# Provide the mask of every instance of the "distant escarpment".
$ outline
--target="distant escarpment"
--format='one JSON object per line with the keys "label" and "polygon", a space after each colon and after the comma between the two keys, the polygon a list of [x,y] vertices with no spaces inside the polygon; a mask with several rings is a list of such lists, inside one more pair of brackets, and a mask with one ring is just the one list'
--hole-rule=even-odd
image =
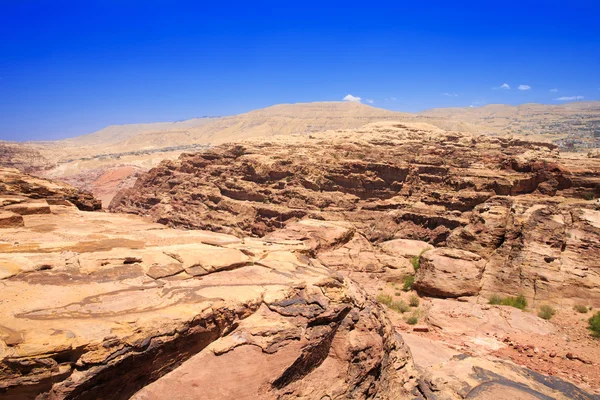
{"label": "distant escarpment", "polygon": [[[306,137],[290,136],[220,146],[204,152],[182,155],[176,161],[166,161],[139,178],[134,187],[120,192],[109,206],[111,210],[146,215],[165,225],[269,238],[302,240],[309,244],[312,252],[332,268],[377,273],[389,280],[414,272],[407,258],[420,256],[426,267],[416,275],[415,287],[424,294],[446,297],[486,295],[492,293],[521,293],[534,302],[575,302],[582,299],[600,307],[600,204],[600,160],[583,157],[563,158],[552,144],[472,135],[441,130],[430,125],[386,122],[367,125],[361,129],[332,131]],[[406,254],[407,240],[415,250],[414,254]],[[432,246],[436,252],[421,254]],[[445,268],[449,261],[455,268]]]}
{"label": "distant escarpment", "polygon": [[11,168],[15,168],[23,172],[29,173],[45,169],[51,167],[51,162],[37,150],[22,144],[0,142],[0,167]]}

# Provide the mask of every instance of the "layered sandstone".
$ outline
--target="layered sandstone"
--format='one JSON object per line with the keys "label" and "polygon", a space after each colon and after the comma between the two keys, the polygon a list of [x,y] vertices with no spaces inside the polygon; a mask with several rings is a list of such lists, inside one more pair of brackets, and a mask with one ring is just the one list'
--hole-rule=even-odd
{"label": "layered sandstone", "polygon": [[[204,231],[177,231],[136,216],[80,211],[69,202],[32,199],[17,191],[10,194],[19,198],[18,209],[37,208],[44,200],[44,212],[22,212],[23,226],[11,225],[0,231],[0,393],[2,399],[163,399],[169,397],[203,399],[226,398],[248,399],[327,398],[382,399],[411,397],[417,381],[410,353],[389,322],[382,307],[365,294],[358,285],[309,256],[310,250],[302,241],[243,238]],[[23,175],[18,182],[31,182],[29,186],[11,184],[14,190],[41,183]],[[7,171],[13,182],[17,172]]]}
{"label": "layered sandstone", "polygon": [[[102,204],[90,193],[61,182],[39,178],[21,173],[18,169],[0,168],[0,206],[7,210],[14,209],[18,214],[47,213],[51,210],[47,209],[48,204],[58,204],[66,202],[70,202],[80,209],[86,211],[99,210]],[[36,212],[36,203],[46,204],[44,210],[38,209]],[[28,203],[25,205],[19,205],[22,203]]]}
{"label": "layered sandstone", "polygon": [[[280,137],[220,146],[204,152],[182,155],[177,161],[166,161],[140,178],[132,189],[122,191],[111,203],[111,210],[148,215],[155,221],[171,226],[206,229],[230,234],[303,240],[326,265],[334,269],[378,273],[392,280],[413,272],[407,252],[392,244],[399,239],[426,242],[429,246],[454,248],[469,254],[464,265],[472,265],[467,287],[462,289],[461,264],[453,271],[440,271],[449,263],[431,262],[417,277],[417,287],[430,289],[422,292],[440,296],[485,295],[493,293],[523,294],[532,302],[574,303],[584,299],[592,305],[600,305],[600,267],[598,255],[600,206],[594,198],[600,197],[600,163],[592,158],[562,158],[552,144],[493,138],[443,130],[429,125],[387,122],[371,124],[359,129],[314,134],[308,139],[300,136]],[[438,272],[453,277],[443,290],[436,290]]]}

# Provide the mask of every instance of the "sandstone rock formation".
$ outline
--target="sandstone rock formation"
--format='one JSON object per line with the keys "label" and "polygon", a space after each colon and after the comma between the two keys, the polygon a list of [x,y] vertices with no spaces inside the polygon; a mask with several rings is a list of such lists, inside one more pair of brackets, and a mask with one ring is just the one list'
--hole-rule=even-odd
{"label": "sandstone rock formation", "polygon": [[427,295],[443,297],[451,297],[472,296],[476,295],[480,292],[482,275],[486,264],[484,259],[479,255],[466,251],[449,248],[440,248],[423,253],[420,258],[420,267],[416,275],[414,287],[418,291]]}
{"label": "sandstone rock formation", "polygon": [[0,231],[0,399],[163,399],[169,397],[202,399],[227,398],[249,399],[328,398],[383,399],[410,397],[416,385],[416,375],[409,352],[390,324],[381,305],[370,299],[358,285],[308,256],[310,250],[302,241],[243,238],[203,231],[176,231],[137,216],[80,211],[69,202],[27,198],[25,194],[56,196],[63,188],[9,171],[2,171],[10,180],[10,196],[19,197],[18,210],[39,209],[42,200],[44,212],[23,212],[24,227],[12,225]]}
{"label": "sandstone rock formation", "polygon": [[[359,129],[313,134],[310,139],[292,136],[248,141],[241,144],[220,146],[204,152],[182,155],[177,161],[166,161],[138,179],[134,188],[120,192],[110,205],[111,210],[148,215],[155,221],[171,226],[206,229],[230,234],[303,240],[324,263],[335,269],[399,275],[412,273],[407,250],[394,250],[397,239],[423,241],[431,246],[452,248],[471,252],[468,290],[459,286],[460,277],[445,287],[444,295],[524,294],[534,305],[538,301],[572,304],[584,298],[592,305],[600,306],[598,253],[600,206],[591,198],[600,197],[600,164],[596,159],[564,158],[550,144],[472,135],[442,130],[429,125],[387,122],[371,124]],[[423,272],[436,273],[438,262]]]}
{"label": "sandstone rock formation", "polygon": [[0,167],[7,168],[14,168],[24,172],[29,172],[29,173],[43,170],[51,167],[53,164],[36,149],[30,146],[26,146],[19,143],[4,142],[0,141]]}
{"label": "sandstone rock formation", "polygon": [[[83,191],[64,183],[38,178],[28,175],[23,174],[16,169],[0,168],[0,206],[9,211],[14,211],[18,214],[49,213],[48,204],[58,204],[66,202],[70,202],[81,210],[89,211],[101,209],[101,203],[91,193]],[[38,203],[34,201],[25,202],[29,199],[33,200],[39,199]]]}

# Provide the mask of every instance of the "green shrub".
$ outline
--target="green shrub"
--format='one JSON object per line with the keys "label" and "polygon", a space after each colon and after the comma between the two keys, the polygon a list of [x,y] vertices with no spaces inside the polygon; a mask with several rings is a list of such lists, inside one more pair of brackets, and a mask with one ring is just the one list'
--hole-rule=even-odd
{"label": "green shrub", "polygon": [[418,316],[414,315],[413,315],[408,318],[407,318],[406,322],[410,325],[414,325],[418,323],[419,319]]}
{"label": "green shrub", "polygon": [[549,320],[556,314],[556,310],[554,308],[549,305],[542,305],[539,310],[538,315],[541,319]]}
{"label": "green shrub", "polygon": [[586,194],[585,192],[583,196],[585,200],[594,200],[594,193],[591,192],[587,192]]}
{"label": "green shrub", "polygon": [[413,256],[410,261],[415,271],[416,272],[417,272],[420,266],[420,256]]}
{"label": "green shrub", "polygon": [[402,313],[404,313],[410,310],[410,309],[406,303],[403,301],[401,300],[393,302],[390,306],[390,308],[395,311]]}
{"label": "green shrub", "polygon": [[510,296],[503,298],[497,295],[492,295],[489,299],[489,304],[496,305],[503,305],[510,306],[524,310],[527,306],[527,302],[526,298],[522,295],[515,297]]}
{"label": "green shrub", "polygon": [[600,312],[596,312],[594,316],[593,316],[588,320],[589,324],[588,329],[592,330],[592,336],[599,338],[600,338]]}
{"label": "green shrub", "polygon": [[522,295],[518,295],[520,296],[514,297],[510,296],[505,298],[502,303],[504,305],[510,306],[524,310],[527,306],[527,302],[526,298]]}
{"label": "green shrub", "polygon": [[390,306],[392,303],[392,296],[391,296],[387,294],[379,294],[376,299],[377,299],[377,301],[385,305]]}
{"label": "green shrub", "polygon": [[420,302],[420,300],[418,296],[413,294],[410,298],[409,301],[409,305],[412,307],[418,307]]}
{"label": "green shrub", "polygon": [[588,312],[588,310],[587,306],[581,305],[582,304],[578,304],[573,307],[576,312],[584,314]]}
{"label": "green shrub", "polygon": [[415,278],[414,275],[408,275],[404,277],[403,289],[404,291],[408,291],[412,290]]}

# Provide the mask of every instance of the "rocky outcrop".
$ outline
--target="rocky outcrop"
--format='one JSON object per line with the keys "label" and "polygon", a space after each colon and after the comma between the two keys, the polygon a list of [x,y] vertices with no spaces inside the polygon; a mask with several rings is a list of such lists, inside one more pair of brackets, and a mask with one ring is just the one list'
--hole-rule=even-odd
{"label": "rocky outcrop", "polygon": [[541,301],[574,303],[584,298],[600,306],[598,256],[599,231],[595,227],[599,205],[591,199],[600,196],[600,163],[593,158],[562,158],[553,145],[444,131],[427,124],[373,123],[357,130],[329,132],[303,137],[281,137],[220,146],[204,152],[182,155],[177,161],[167,161],[140,177],[132,189],[121,191],[111,204],[110,209],[150,216],[153,220],[170,226],[207,229],[223,233],[302,240],[327,265],[335,269],[401,276],[414,273],[406,260],[415,256],[412,242],[396,242],[402,240],[424,242],[431,247],[449,247],[473,253],[479,257],[464,294],[523,294],[534,303]]}
{"label": "rocky outcrop", "polygon": [[507,398],[534,400],[539,399],[553,399],[568,400],[572,399],[593,400],[598,397],[587,393],[572,384],[551,376],[545,376],[535,372],[506,361],[485,359],[459,355],[448,361],[427,369],[419,384],[420,389],[426,399],[457,399],[464,398],[481,400],[490,399],[509,399]]}
{"label": "rocky outcrop", "polygon": [[600,207],[592,202],[569,201],[561,197],[545,198],[538,195],[529,195],[516,198],[494,198],[474,209],[468,225],[454,231],[448,241],[448,246],[469,250],[488,259],[482,281],[482,294],[487,296],[495,293],[509,295],[520,293],[535,302],[547,302],[561,304],[590,303],[596,305],[600,302]]}
{"label": "rocky outcrop", "polygon": [[24,225],[22,216],[13,212],[7,211],[0,211],[0,228],[15,227],[19,227]]}
{"label": "rocky outcrop", "polygon": [[53,204],[57,204],[65,201],[70,202],[81,210],[90,211],[101,209],[101,202],[95,198],[91,193],[83,191],[64,183],[44,179],[20,173],[17,169],[0,168],[0,206],[4,206],[6,210],[14,209],[18,214],[37,213],[48,213],[49,209],[47,207],[48,203]]}
{"label": "rocky outcrop", "polygon": [[426,295],[441,297],[457,297],[478,295],[481,288],[481,281],[486,262],[481,256],[470,252],[456,249],[446,248],[439,248],[434,250],[428,251],[420,256],[419,268],[415,278],[414,287],[417,291]]}
{"label": "rocky outcrop", "polygon": [[58,205],[47,202],[49,213],[18,213],[26,225],[4,228],[0,237],[0,393],[1,399],[161,399],[170,397],[203,399],[226,398],[254,399],[323,398],[381,399],[409,397],[416,384],[416,375],[409,351],[388,320],[383,309],[356,284],[308,255],[310,251],[302,241],[241,238],[212,232],[172,230],[137,216],[80,211],[67,201]]}
{"label": "rocky outcrop", "polygon": [[35,148],[26,144],[3,142],[0,141],[0,168],[14,168],[26,173],[30,173],[43,170],[51,167],[52,163]]}

